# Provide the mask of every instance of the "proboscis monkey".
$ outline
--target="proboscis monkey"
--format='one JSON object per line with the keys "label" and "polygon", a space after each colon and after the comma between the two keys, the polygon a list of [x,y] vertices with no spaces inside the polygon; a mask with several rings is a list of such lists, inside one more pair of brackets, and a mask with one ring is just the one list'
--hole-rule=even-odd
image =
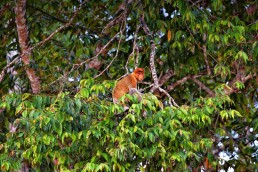
{"label": "proboscis monkey", "polygon": [[[116,103],[117,103],[120,98],[124,95],[130,92],[134,92],[132,93],[139,92],[136,94],[140,95],[141,94],[137,89],[137,82],[142,81],[144,78],[144,69],[142,68],[136,68],[132,73],[126,76],[119,81],[117,83],[114,89],[112,97],[113,97],[113,102]],[[138,98],[139,100],[139,95]]]}

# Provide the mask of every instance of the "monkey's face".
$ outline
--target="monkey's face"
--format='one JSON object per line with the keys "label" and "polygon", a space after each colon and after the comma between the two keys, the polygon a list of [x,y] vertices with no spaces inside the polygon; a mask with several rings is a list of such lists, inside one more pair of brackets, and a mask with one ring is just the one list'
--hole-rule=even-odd
{"label": "monkey's face", "polygon": [[144,78],[144,69],[142,68],[137,68],[134,72],[137,80],[140,81],[142,81]]}

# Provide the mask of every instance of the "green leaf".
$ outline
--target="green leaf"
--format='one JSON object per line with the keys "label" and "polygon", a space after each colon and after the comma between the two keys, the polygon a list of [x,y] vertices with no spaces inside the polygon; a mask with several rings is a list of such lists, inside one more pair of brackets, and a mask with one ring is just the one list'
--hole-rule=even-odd
{"label": "green leaf", "polygon": [[235,57],[236,60],[240,58],[242,58],[246,63],[248,59],[248,55],[243,51],[239,51]]}
{"label": "green leaf", "polygon": [[241,117],[243,116],[237,111],[233,109],[229,111],[229,115],[233,118],[236,116]]}
{"label": "green leaf", "polygon": [[228,119],[228,112],[226,110],[222,110],[221,112],[220,110],[220,115],[222,118],[222,119],[226,118],[224,119]]}
{"label": "green leaf", "polygon": [[237,89],[241,89],[245,88],[245,87],[244,83],[240,82],[241,81],[237,81],[233,84],[235,85]]}
{"label": "green leaf", "polygon": [[151,142],[155,142],[155,138],[153,133],[149,132],[148,135],[149,138]]}
{"label": "green leaf", "polygon": [[48,145],[50,144],[50,137],[46,135],[44,135],[42,139],[45,144]]}
{"label": "green leaf", "polygon": [[4,171],[9,171],[10,165],[10,163],[8,162],[3,162],[1,166],[1,169]]}
{"label": "green leaf", "polygon": [[22,96],[22,101],[23,101],[30,97],[31,94],[27,93],[24,93]]}

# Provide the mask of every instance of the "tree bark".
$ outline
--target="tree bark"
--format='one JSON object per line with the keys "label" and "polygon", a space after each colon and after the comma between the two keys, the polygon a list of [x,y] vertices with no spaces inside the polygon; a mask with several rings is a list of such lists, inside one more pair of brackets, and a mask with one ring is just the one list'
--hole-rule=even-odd
{"label": "tree bark", "polygon": [[16,1],[15,14],[15,18],[17,29],[18,37],[19,41],[19,45],[21,49],[21,57],[22,61],[25,66],[26,73],[29,79],[32,91],[32,93],[36,94],[40,92],[41,88],[41,85],[39,79],[36,75],[36,73],[34,69],[29,66],[30,64],[30,59],[31,51],[29,45],[29,39],[28,28],[26,24],[26,0],[18,0]]}

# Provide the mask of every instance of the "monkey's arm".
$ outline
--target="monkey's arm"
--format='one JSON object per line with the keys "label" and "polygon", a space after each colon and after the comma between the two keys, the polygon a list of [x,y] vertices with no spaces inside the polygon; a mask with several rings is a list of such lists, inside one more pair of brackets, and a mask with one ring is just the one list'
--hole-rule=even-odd
{"label": "monkey's arm", "polygon": [[132,95],[136,95],[138,99],[139,103],[142,99],[143,94],[139,92],[136,88],[130,88],[129,90],[129,94]]}

